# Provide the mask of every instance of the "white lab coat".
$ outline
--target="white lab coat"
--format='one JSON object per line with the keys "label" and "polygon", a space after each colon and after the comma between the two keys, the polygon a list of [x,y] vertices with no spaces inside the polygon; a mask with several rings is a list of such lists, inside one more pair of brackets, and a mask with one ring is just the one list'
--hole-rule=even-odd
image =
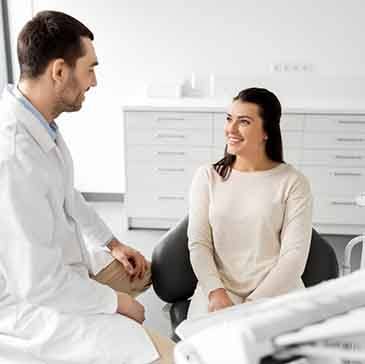
{"label": "white lab coat", "polygon": [[103,246],[112,233],[73,186],[73,167],[70,154],[60,134],[56,145],[46,130],[29,110],[13,96],[9,89],[5,89],[0,105],[0,362],[22,363],[113,364],[140,364],[149,363],[158,358],[156,350],[142,327],[134,321],[116,313],[117,297],[113,290],[90,279],[88,273],[91,269],[88,250],[81,234],[81,230],[88,238],[88,244],[95,247]]}

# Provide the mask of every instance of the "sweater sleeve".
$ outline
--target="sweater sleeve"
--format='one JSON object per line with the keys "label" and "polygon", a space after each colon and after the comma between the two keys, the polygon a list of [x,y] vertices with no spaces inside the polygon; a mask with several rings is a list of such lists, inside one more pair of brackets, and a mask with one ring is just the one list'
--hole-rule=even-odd
{"label": "sweater sleeve", "polygon": [[256,300],[260,298],[270,297],[285,293],[294,288],[296,283],[300,280],[304,271],[309,252],[312,229],[312,196],[309,183],[304,176],[299,175],[292,187],[286,202],[286,206],[283,223],[280,236],[281,244],[280,253],[276,264],[269,273],[252,293],[245,299],[248,301]]}
{"label": "sweater sleeve", "polygon": [[216,289],[224,287],[219,275],[214,259],[214,247],[211,228],[209,221],[209,207],[210,203],[209,192],[209,179],[207,167],[200,167],[197,171],[192,182],[190,192],[189,218],[188,233],[189,246],[191,263],[195,274],[205,294],[208,296],[210,292]]}

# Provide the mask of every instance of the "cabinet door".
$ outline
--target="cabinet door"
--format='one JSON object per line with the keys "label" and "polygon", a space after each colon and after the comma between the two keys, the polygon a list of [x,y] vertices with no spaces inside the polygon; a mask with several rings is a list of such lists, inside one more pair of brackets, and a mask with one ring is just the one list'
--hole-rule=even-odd
{"label": "cabinet door", "polygon": [[125,113],[125,118],[126,126],[128,131],[145,129],[152,130],[158,130],[171,129],[175,130],[196,129],[211,129],[212,125],[212,113],[197,113],[175,112],[143,112],[135,112],[129,111]]}
{"label": "cabinet door", "polygon": [[224,133],[224,127],[226,118],[226,114],[224,113],[214,113],[213,120],[213,145],[216,147],[220,147],[224,148],[226,141]]}
{"label": "cabinet door", "polygon": [[313,222],[317,224],[349,225],[364,225],[364,212],[360,207],[356,205],[354,197],[346,196],[337,196],[317,195],[314,199]]}
{"label": "cabinet door", "polygon": [[282,131],[302,131],[304,127],[304,123],[305,117],[303,114],[286,114],[284,113],[281,118],[280,125]]}
{"label": "cabinet door", "polygon": [[306,166],[302,168],[302,172],[309,178],[313,191],[320,194],[333,195],[355,196],[360,192],[364,190],[365,182],[365,172],[364,168],[348,168],[334,167],[312,166]]}
{"label": "cabinet door", "polygon": [[327,150],[321,150],[307,149],[303,151],[303,165],[322,165],[344,167],[358,167],[362,166],[365,167],[365,150],[351,150],[347,149]]}
{"label": "cabinet door", "polygon": [[182,146],[186,145],[197,146],[210,146],[212,142],[211,132],[209,131],[197,129],[197,130],[192,129],[188,129],[174,130],[172,129],[142,130],[133,129],[128,131],[127,140],[127,145],[177,145]]}
{"label": "cabinet door", "polygon": [[341,114],[337,115],[307,115],[305,122],[305,130],[310,131],[316,131],[335,132],[337,131],[342,132],[365,133],[365,115],[352,115]]}
{"label": "cabinet door", "polygon": [[210,162],[210,148],[201,148],[185,146],[165,145],[129,145],[127,152],[127,166],[131,166],[136,161],[149,161],[152,163],[169,163],[172,165],[177,162],[179,163],[183,162],[188,163],[192,163],[197,162],[202,164]]}
{"label": "cabinet door", "polygon": [[132,163],[128,169],[127,189],[128,193],[142,191],[150,193],[155,192],[161,193],[164,192],[187,192],[195,172],[202,163],[197,161],[190,163],[180,162],[176,162],[173,164],[166,162],[153,163],[144,161]]}
{"label": "cabinet door", "polygon": [[307,132],[307,130],[304,134],[304,139],[303,143],[305,149],[365,149],[365,134],[357,133],[343,133],[327,131],[328,132]]}
{"label": "cabinet door", "polygon": [[128,216],[134,218],[157,219],[179,219],[186,215],[188,208],[188,195],[181,192],[177,193],[162,192],[160,193],[148,193],[144,191],[129,192],[126,197],[127,210]]}

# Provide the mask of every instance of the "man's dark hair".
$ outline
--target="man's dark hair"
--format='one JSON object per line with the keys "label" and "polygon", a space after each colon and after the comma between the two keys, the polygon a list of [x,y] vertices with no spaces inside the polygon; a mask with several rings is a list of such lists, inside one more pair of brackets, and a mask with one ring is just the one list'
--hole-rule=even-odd
{"label": "man's dark hair", "polygon": [[20,67],[20,78],[36,78],[42,74],[51,60],[59,58],[63,58],[69,66],[74,67],[77,59],[85,54],[82,46],[81,37],[86,37],[93,41],[94,37],[93,34],[88,28],[75,18],[61,12],[51,11],[42,11],[35,15],[23,28],[18,36],[17,47],[18,59]]}

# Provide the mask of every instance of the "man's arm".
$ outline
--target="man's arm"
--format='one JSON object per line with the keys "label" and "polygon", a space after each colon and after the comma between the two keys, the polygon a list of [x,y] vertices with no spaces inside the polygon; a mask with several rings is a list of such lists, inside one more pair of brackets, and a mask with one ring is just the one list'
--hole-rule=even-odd
{"label": "man's arm", "polygon": [[105,246],[108,241],[110,241],[113,236],[112,232],[90,204],[87,202],[85,200],[81,193],[75,188],[73,191],[73,212],[72,210],[73,217],[80,225],[84,234],[85,234],[88,239],[88,243],[95,247],[101,246]]}
{"label": "man's arm", "polygon": [[112,235],[112,233],[90,204],[86,202],[80,192],[74,189],[74,208],[75,218],[81,226],[83,231],[89,239],[88,241],[94,246],[107,246],[114,258],[121,262],[125,269],[132,279],[137,278],[142,278],[148,268],[148,263],[142,254],[141,254],[136,250],[122,243]]}
{"label": "man's arm", "polygon": [[51,307],[60,312],[89,314],[94,313],[116,313],[118,304],[116,293],[110,288],[85,277],[63,263],[61,246],[53,239],[55,224],[54,215],[46,194],[46,187],[42,185],[31,175],[32,171],[27,171],[15,160],[0,165],[0,233],[2,240],[0,247],[0,270],[6,277],[9,293],[21,301],[36,305],[43,305]]}

